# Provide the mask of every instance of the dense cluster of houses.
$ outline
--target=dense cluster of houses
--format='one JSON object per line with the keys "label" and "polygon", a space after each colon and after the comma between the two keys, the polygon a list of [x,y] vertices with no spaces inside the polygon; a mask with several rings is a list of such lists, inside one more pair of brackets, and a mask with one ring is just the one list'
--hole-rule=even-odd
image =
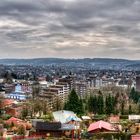
{"label": "dense cluster of houses", "polygon": [[[33,87],[33,83],[28,81],[15,81],[14,83],[10,84],[5,83],[5,84],[0,85],[1,107],[0,105],[2,114],[9,115],[3,119],[0,119],[0,136],[5,138],[8,137],[14,137],[17,135],[23,135],[27,137],[32,136],[37,136],[45,138],[46,137],[61,137],[65,136],[74,139],[76,136],[79,140],[85,133],[91,136],[96,133],[113,132],[117,133],[124,132],[130,132],[133,127],[133,134],[139,133],[139,127],[140,115],[131,115],[124,121],[130,121],[134,123],[127,128],[122,125],[121,121],[120,116],[110,116],[105,119],[97,119],[90,114],[86,116],[77,117],[74,112],[65,110],[61,110],[53,112],[53,110],[51,113],[54,118],[50,121],[46,121],[42,118],[38,118],[38,115],[34,120],[30,117],[22,120],[21,115],[23,108],[23,103],[26,103],[26,100],[32,98]],[[64,77],[59,79],[55,79],[54,83],[49,82],[45,81],[40,78],[39,83],[41,88],[40,92],[38,96],[39,99],[45,99],[48,104],[48,108],[52,108],[58,97],[63,104],[67,99],[69,93],[72,88],[76,88],[75,89],[80,97],[83,97],[87,86],[84,86],[84,83],[75,81],[75,77]],[[93,78],[87,80],[90,87],[95,87],[95,83],[100,85],[100,79],[98,82]],[[132,135],[132,139],[138,138],[138,135]]]}
{"label": "dense cluster of houses", "polygon": [[[132,131],[132,134],[134,134],[139,133],[140,129],[139,120],[140,122],[140,115],[129,115],[127,119],[126,120],[133,122],[133,125],[129,126],[129,128],[121,125],[121,121],[120,116],[115,116],[113,115],[103,120],[97,120],[95,116],[87,115],[89,116],[81,116],[79,119],[75,113],[71,111],[63,110],[52,112],[51,111],[53,118],[51,121],[45,121],[44,119],[40,119],[36,118],[37,119],[30,119],[32,118],[25,120],[19,119],[22,108],[22,102],[18,102],[18,100],[14,99],[2,99],[3,103],[2,104],[5,112],[4,113],[9,115],[12,116],[8,119],[2,120],[0,122],[0,126],[1,138],[13,137],[17,137],[19,139],[18,135],[23,135],[24,133],[24,137],[35,137],[33,138],[39,137],[43,138],[50,137],[62,137],[64,136],[72,139],[76,138],[80,140],[82,136],[85,132],[89,134],[89,136],[91,136],[97,133],[112,133],[112,132],[116,133]],[[132,135],[132,139],[132,140],[136,140],[140,138],[140,136],[138,135]],[[20,127],[22,126],[24,128],[25,132],[23,132],[19,133],[20,129],[23,131]]]}

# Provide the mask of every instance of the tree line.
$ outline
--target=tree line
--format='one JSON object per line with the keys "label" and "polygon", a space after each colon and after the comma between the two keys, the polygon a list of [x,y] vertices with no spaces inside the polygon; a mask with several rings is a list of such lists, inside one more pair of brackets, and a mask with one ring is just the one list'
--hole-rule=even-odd
{"label": "tree line", "polygon": [[[82,99],[78,96],[74,89],[73,89],[69,95],[67,102],[65,104],[63,109],[70,110],[74,112],[79,115],[84,115],[89,113],[98,114],[104,114],[108,115],[113,114],[119,114],[126,115],[136,113],[140,113],[140,94],[137,92],[135,90],[135,93],[133,87],[130,93],[130,97],[127,98],[125,94],[121,93],[122,94],[118,93],[113,95],[109,94],[104,94],[100,91],[96,94],[91,95],[86,98]],[[131,103],[131,100],[135,101],[133,102],[135,103]]]}

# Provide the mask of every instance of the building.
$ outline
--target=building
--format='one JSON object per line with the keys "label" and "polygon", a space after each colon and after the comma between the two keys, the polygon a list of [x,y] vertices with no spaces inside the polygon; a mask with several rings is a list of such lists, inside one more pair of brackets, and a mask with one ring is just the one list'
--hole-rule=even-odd
{"label": "building", "polygon": [[103,85],[103,83],[101,82],[103,82],[101,78],[96,78],[96,83],[95,87],[98,88],[102,87]]}
{"label": "building", "polygon": [[70,76],[72,77],[69,76],[64,78],[59,79],[58,83],[59,82],[62,83],[67,83],[69,87],[70,92],[74,87],[75,83],[75,77]]}
{"label": "building", "polygon": [[87,82],[88,88],[90,88],[94,89],[96,85],[96,77],[94,76],[89,76],[89,78],[87,78]]}
{"label": "building", "polygon": [[84,98],[86,94],[87,90],[87,84],[84,82],[76,82],[74,86],[74,88],[77,94],[82,98]]}
{"label": "building", "polygon": [[97,132],[110,132],[108,131],[113,132],[117,132],[118,131],[117,127],[114,126],[116,125],[113,125],[107,122],[100,120],[102,121],[98,121],[94,123],[90,124],[89,129],[88,127],[88,132],[92,133]]}
{"label": "building", "polygon": [[34,120],[33,125],[34,129],[35,127],[36,132],[32,133],[35,135],[39,135],[47,137],[46,136],[47,133],[49,135],[47,136],[54,137],[61,137],[66,135],[68,131],[69,133],[69,135],[67,135],[68,136],[70,136],[71,133],[75,130],[75,126],[72,124],[64,124],[60,122],[47,122],[37,121],[35,122]]}
{"label": "building", "polygon": [[5,94],[6,99],[7,98],[19,100],[26,100],[27,96],[25,93],[25,92],[22,91],[22,86],[19,84],[17,84],[15,88],[15,91],[8,94]]}
{"label": "building", "polygon": [[70,92],[70,88],[68,84],[69,83],[63,82],[57,82],[55,86],[59,87],[63,87],[63,102],[66,102],[68,98],[68,96]]}
{"label": "building", "polygon": [[136,79],[136,91],[140,91],[140,76],[137,76]]}
{"label": "building", "polygon": [[40,100],[45,100],[47,104],[48,110],[51,110],[53,108],[57,101],[57,91],[53,91],[55,92],[51,91],[49,92],[45,92],[40,94],[38,97]]}

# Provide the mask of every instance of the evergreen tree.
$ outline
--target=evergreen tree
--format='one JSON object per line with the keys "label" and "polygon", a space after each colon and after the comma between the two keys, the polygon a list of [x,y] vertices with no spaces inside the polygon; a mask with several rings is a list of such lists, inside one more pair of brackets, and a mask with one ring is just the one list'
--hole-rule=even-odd
{"label": "evergreen tree", "polygon": [[88,110],[89,112],[93,112],[93,102],[94,104],[93,100],[93,96],[90,96],[88,100]]}
{"label": "evergreen tree", "polygon": [[98,112],[99,114],[103,114],[104,112],[104,104],[103,95],[99,95],[98,98]]}
{"label": "evergreen tree", "polygon": [[98,100],[96,94],[93,98],[93,104],[92,102],[93,106],[93,113],[95,113],[95,115],[98,111]]}
{"label": "evergreen tree", "polygon": [[131,90],[130,95],[129,97],[136,103],[138,103],[140,97],[140,93],[136,91],[135,90],[134,86]]}
{"label": "evergreen tree", "polygon": [[72,111],[77,114],[80,115],[82,115],[83,111],[83,104],[81,100],[79,98],[74,89],[73,89],[69,95],[67,103],[66,104],[65,102],[64,109]]}
{"label": "evergreen tree", "polygon": [[130,94],[130,98],[134,99],[135,90],[134,86],[131,90]]}
{"label": "evergreen tree", "polygon": [[106,108],[106,114],[110,114],[109,115],[112,113],[116,113],[115,112],[116,101],[114,96],[112,96],[109,94],[110,95],[106,97],[106,102],[105,100]]}
{"label": "evergreen tree", "polygon": [[79,113],[80,115],[84,114],[84,108],[82,99],[80,99],[79,102]]}

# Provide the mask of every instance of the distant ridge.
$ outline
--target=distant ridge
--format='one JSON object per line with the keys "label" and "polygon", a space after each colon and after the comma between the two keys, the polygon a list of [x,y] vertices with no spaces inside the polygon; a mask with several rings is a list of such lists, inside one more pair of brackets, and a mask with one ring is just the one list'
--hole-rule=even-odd
{"label": "distant ridge", "polygon": [[29,64],[34,65],[38,64],[36,65],[43,65],[51,63],[62,63],[73,62],[86,63],[84,62],[88,63],[92,62],[103,63],[118,62],[132,62],[132,60],[123,59],[119,59],[105,58],[89,58],[77,59],[73,59],[57,58],[41,58],[25,59],[13,59],[7,58],[9,59],[0,59],[0,64],[10,65],[14,64],[19,65]]}
{"label": "distant ridge", "polygon": [[131,69],[140,69],[140,60],[132,60],[122,59],[104,58],[92,58],[74,59],[56,58],[35,58],[31,59],[0,59],[0,64],[7,65],[32,65],[36,66],[41,65],[55,65],[60,64],[58,65],[72,66],[79,67],[77,66],[81,65],[79,66],[84,65],[91,67],[97,68],[112,68],[117,69],[115,68],[126,69],[124,68]]}

